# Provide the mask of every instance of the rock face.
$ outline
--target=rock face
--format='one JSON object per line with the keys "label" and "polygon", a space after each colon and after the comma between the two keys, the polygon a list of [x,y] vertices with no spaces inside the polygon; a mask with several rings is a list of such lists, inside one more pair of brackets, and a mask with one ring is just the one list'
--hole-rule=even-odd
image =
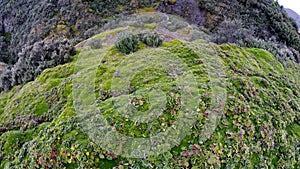
{"label": "rock face", "polygon": [[2,62],[0,62],[0,72],[4,70],[6,67],[8,65]]}
{"label": "rock face", "polygon": [[[103,168],[107,169],[124,168],[269,168],[299,168],[300,113],[300,65],[288,60],[286,68],[270,53],[264,50],[255,48],[242,48],[232,44],[219,45],[208,42],[209,36],[197,28],[185,22],[181,18],[159,13],[150,13],[121,19],[104,26],[107,30],[77,45],[77,54],[71,62],[46,70],[32,82],[7,92],[0,92],[0,168]],[[123,30],[137,34],[146,29],[151,32],[161,33],[165,40],[160,48],[151,48],[139,43],[139,50],[126,56],[118,51],[113,42]],[[102,44],[95,47],[95,42]]]}
{"label": "rock face", "polygon": [[180,16],[191,23],[198,25],[205,25],[206,21],[205,12],[206,11],[200,10],[197,0],[175,0],[177,1],[172,1],[172,3],[161,3],[161,4],[158,9],[159,11],[170,14],[175,14]]}
{"label": "rock face", "polygon": [[291,9],[287,8],[285,8],[286,12],[288,13],[290,17],[294,19],[297,23],[298,25],[298,29],[300,33],[300,15]]}

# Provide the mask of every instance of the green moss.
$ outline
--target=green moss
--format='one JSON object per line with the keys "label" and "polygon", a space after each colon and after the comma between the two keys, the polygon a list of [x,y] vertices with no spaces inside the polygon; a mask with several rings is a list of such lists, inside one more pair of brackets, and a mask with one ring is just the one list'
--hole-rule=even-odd
{"label": "green moss", "polygon": [[149,24],[145,24],[145,28],[149,30],[150,31],[151,31],[156,27],[156,23],[153,23]]}
{"label": "green moss", "polygon": [[76,116],[76,113],[73,107],[74,106],[69,106],[71,107],[66,107],[62,112],[54,121],[54,123],[58,123],[66,120],[73,116]]}
{"label": "green moss", "polygon": [[118,165],[119,161],[120,160],[99,160],[99,164],[96,166],[99,168],[112,168]]}
{"label": "green moss", "polygon": [[163,42],[162,47],[171,47],[178,44],[182,44],[182,41],[178,40],[174,40],[167,42]]}
{"label": "green moss", "polygon": [[[16,142],[20,142],[19,141],[22,136],[21,132],[19,131],[12,131],[7,133],[6,134],[5,136],[6,140],[4,146],[4,150],[5,154],[13,153],[15,150],[13,149],[16,149]],[[17,148],[19,148],[18,146]]]}
{"label": "green moss", "polygon": [[300,140],[300,125],[295,123],[291,124],[291,125],[287,127],[287,129],[290,135],[291,134],[295,134],[293,135],[297,136],[298,140]]}
{"label": "green moss", "polygon": [[[74,64],[72,63],[67,63],[69,64],[60,65],[54,68],[44,70],[42,74],[37,78],[37,82],[38,81],[43,83],[51,81],[53,79],[60,79],[65,78],[69,76],[73,73],[74,69]],[[54,84],[52,87],[53,87],[56,85]],[[51,84],[49,87],[51,88]]]}
{"label": "green moss", "polygon": [[21,148],[22,144],[30,140],[35,136],[33,133],[35,131],[31,130],[29,130],[24,133],[20,131],[10,131],[6,133],[0,137],[0,140],[4,140],[3,151],[4,149],[4,154],[9,155],[13,155],[15,151],[19,150]]}
{"label": "green moss", "polygon": [[[16,87],[10,92],[0,94],[0,128],[5,129],[0,138],[0,154],[1,160],[0,169],[9,164],[12,168],[29,168],[34,165],[38,168],[54,167],[63,168],[109,168],[125,166],[129,168],[165,168],[221,168],[225,166],[232,168],[242,168],[271,167],[292,168],[298,165],[299,154],[295,151],[298,145],[300,130],[298,122],[300,109],[299,102],[300,91],[299,76],[299,65],[291,63],[285,68],[269,53],[263,50],[243,48],[229,44],[220,45],[208,44],[203,40],[189,42],[181,40],[172,40],[155,49],[139,44],[140,50],[131,55],[124,55],[112,46],[95,49],[81,46],[75,59],[70,63],[46,70],[33,82],[27,84],[21,88]],[[73,90],[75,77],[84,79],[84,74],[94,69],[97,75],[94,81],[97,106],[110,125],[122,134],[133,137],[146,138],[164,131],[177,121],[182,102],[180,91],[173,74],[184,72],[192,74],[197,86],[198,98],[190,98],[199,100],[196,121],[186,136],[175,145],[171,150],[160,155],[144,159],[127,158],[113,154],[99,145],[82,129],[81,122],[85,119],[77,114],[74,108]],[[203,130],[209,131],[205,125],[209,120],[209,112],[212,101],[212,76],[226,80],[218,82],[226,86],[228,96],[222,116],[212,134],[205,140]],[[146,122],[140,122],[128,112],[136,115],[150,115],[144,112],[151,110],[151,105],[160,113],[159,117]],[[110,35],[115,35],[121,31],[134,28],[125,27],[103,33],[92,38],[105,38]],[[225,64],[226,68],[225,72],[216,65],[208,65],[209,61]],[[131,107],[122,106],[116,101],[124,99]],[[23,123],[24,119],[34,124],[28,127]],[[92,96],[88,95],[84,101],[94,101]],[[76,96],[83,96],[90,91],[82,91]],[[48,157],[57,153],[55,162]],[[46,162],[40,165],[37,158],[41,158]],[[177,66],[170,72],[168,68],[172,67],[172,62]],[[158,92],[148,92],[153,89],[161,89]],[[116,93],[123,89],[129,89],[122,93]],[[212,68],[218,73],[209,72]],[[159,105],[163,105],[163,109],[158,109]],[[96,67],[89,67],[90,63]],[[164,94],[155,95],[160,92]]]}
{"label": "green moss", "polygon": [[265,50],[261,49],[247,49],[246,48],[247,52],[254,54],[260,65],[265,72],[271,71],[272,72],[276,71],[276,72],[280,73],[284,73],[284,68],[282,64],[275,59],[273,55]]}
{"label": "green moss", "polygon": [[34,112],[34,114],[38,115],[42,115],[46,113],[48,111],[49,107],[49,106],[45,101],[43,98],[40,102],[38,100],[37,102],[39,103],[32,103],[36,105],[33,110]]}
{"label": "green moss", "polygon": [[19,89],[19,87],[14,87],[13,89],[8,92],[4,92],[6,91],[0,93],[0,117],[3,112],[4,114],[5,109],[5,105],[6,106],[8,101],[14,96]]}

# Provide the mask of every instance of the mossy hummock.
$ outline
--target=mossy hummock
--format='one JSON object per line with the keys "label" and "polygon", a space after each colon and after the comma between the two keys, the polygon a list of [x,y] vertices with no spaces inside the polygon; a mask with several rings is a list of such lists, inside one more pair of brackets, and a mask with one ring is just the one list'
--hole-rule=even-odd
{"label": "mossy hummock", "polygon": [[[243,48],[230,44],[221,45],[209,44],[204,40],[187,41],[175,39],[167,42],[163,42],[161,47],[155,48],[147,48],[141,45],[139,50],[130,55],[125,55],[117,50],[114,45],[104,45],[100,48],[92,48],[88,46],[77,47],[78,53],[74,60],[70,63],[46,70],[34,81],[29,83],[22,87],[16,87],[8,93],[2,92],[0,96],[0,168],[165,168],[266,168],[270,167],[289,168],[295,168],[300,167],[299,143],[300,139],[299,133],[300,129],[299,119],[300,105],[299,101],[300,91],[299,74],[300,66],[290,61],[285,68],[268,52],[264,50],[251,48]],[[94,87],[95,104],[109,124],[115,130],[124,135],[137,138],[148,138],[165,131],[176,124],[182,112],[189,113],[190,111],[181,109],[185,104],[184,99],[197,101],[196,106],[191,109],[195,115],[194,122],[184,136],[178,143],[157,156],[150,156],[142,159],[125,157],[102,146],[88,134],[82,125],[83,117],[96,121],[98,116],[93,112],[86,111],[86,114],[80,114],[76,111],[74,94],[83,94],[90,91],[74,92],[74,88],[79,87],[73,80],[87,77],[93,69],[96,79],[86,82]],[[214,106],[214,91],[224,89],[226,96],[223,109],[218,116],[218,123],[210,123],[212,112],[210,108]],[[191,97],[183,96],[182,89],[178,82],[186,84],[180,77],[184,75],[191,75],[195,88],[183,89],[191,92]],[[139,32],[133,28],[125,28],[109,33],[105,32],[95,37],[105,43],[108,37],[115,37],[120,30],[129,29]],[[147,111],[159,114],[157,118],[152,118],[151,114],[142,114]],[[149,115],[149,119],[140,120],[136,115]],[[122,99],[127,101],[127,108],[121,104]],[[199,98],[192,97],[195,90]],[[207,64],[215,60],[216,64]],[[111,145],[119,144],[112,141]],[[87,66],[94,63],[94,67]],[[163,106],[158,108],[155,104]],[[213,125],[208,128],[206,124]],[[83,64],[78,65],[79,61]]]}

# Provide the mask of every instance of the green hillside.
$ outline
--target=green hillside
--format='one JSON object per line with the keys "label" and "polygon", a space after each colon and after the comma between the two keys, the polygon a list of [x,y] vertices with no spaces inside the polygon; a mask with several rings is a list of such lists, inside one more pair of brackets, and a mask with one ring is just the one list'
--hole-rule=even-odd
{"label": "green hillside", "polygon": [[[107,30],[78,44],[76,48],[77,54],[70,63],[47,69],[35,80],[23,86],[16,86],[10,91],[0,93],[0,168],[120,168],[233,168],[300,168],[300,128],[300,65],[288,60],[284,67],[272,54],[262,49],[250,48],[242,48],[232,44],[219,45],[207,42],[209,36],[197,28],[186,23],[180,18],[162,14],[153,13],[135,16],[135,20],[127,20],[123,22],[110,24]],[[164,38],[163,46],[156,48],[148,47],[140,42],[138,51],[127,55],[120,53],[113,44],[119,32],[128,31],[137,34],[145,30],[157,32]]]}
{"label": "green hillside", "polygon": [[239,0],[235,1],[221,0],[108,0],[78,0],[74,1],[54,0],[1,0],[0,5],[0,64],[6,65],[0,69],[0,91],[10,91],[14,86],[22,85],[34,80],[46,69],[70,62],[74,55],[74,45],[84,40],[102,32],[106,24],[112,22],[116,19],[123,20],[129,15],[148,11],[154,11],[166,13],[182,17],[190,23],[200,28],[210,35],[209,42],[220,44],[229,43],[233,43],[242,47],[257,48],[265,49],[271,53],[283,64],[289,59],[300,64],[300,37],[296,21],[290,18],[282,6],[276,0]]}

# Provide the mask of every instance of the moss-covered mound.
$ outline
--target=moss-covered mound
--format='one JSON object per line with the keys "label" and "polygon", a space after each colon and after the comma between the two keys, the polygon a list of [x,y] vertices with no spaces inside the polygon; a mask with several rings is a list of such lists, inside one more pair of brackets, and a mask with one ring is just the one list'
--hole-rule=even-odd
{"label": "moss-covered mound", "polygon": [[[300,65],[290,62],[285,68],[266,50],[239,47],[229,44],[219,46],[207,43],[204,39],[194,40],[191,27],[181,28],[175,30],[157,29],[165,24],[146,23],[144,26],[163,35],[165,41],[160,48],[150,48],[143,44],[139,44],[139,50],[127,56],[118,51],[113,42],[119,32],[127,30],[138,34],[142,29],[130,26],[109,30],[77,45],[78,54],[71,63],[45,70],[36,80],[21,87],[16,87],[8,93],[2,92],[0,98],[0,168],[141,168],[270,168],[274,167],[285,168],[300,168],[300,128]],[[136,142],[132,138],[144,141],[144,143]],[[183,40],[176,40],[179,35]],[[130,138],[125,141],[119,138]],[[157,135],[167,139],[160,139]]]}

